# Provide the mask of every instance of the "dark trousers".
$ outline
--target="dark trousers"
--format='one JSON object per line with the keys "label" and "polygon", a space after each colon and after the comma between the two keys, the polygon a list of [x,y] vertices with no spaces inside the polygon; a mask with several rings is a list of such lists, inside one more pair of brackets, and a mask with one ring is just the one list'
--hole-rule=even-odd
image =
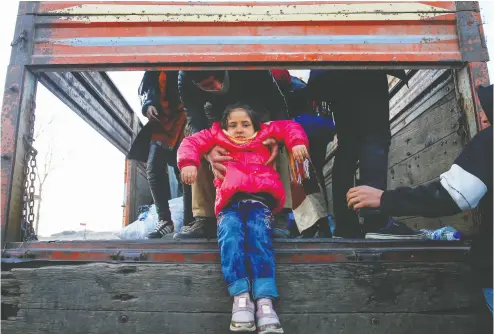
{"label": "dark trousers", "polygon": [[221,257],[221,265],[223,276],[227,284],[230,295],[234,296],[251,291],[255,300],[262,298],[277,298],[278,294],[275,278],[275,261],[271,238],[273,217],[269,208],[260,202],[248,200],[243,200],[232,204],[222,210],[218,216],[218,240]]}
{"label": "dark trousers", "polygon": [[357,214],[347,206],[346,195],[349,189],[355,185],[355,174],[358,163],[360,177],[358,185],[366,185],[385,190],[387,185],[387,174],[390,139],[389,106],[389,98],[386,72],[378,71],[356,71],[330,71],[312,88],[318,99],[330,101],[335,121],[338,144],[332,173],[333,187],[333,198],[335,222],[335,235],[343,237],[358,237],[363,232],[374,231],[382,227],[387,223],[388,217],[375,213],[363,216],[364,210],[361,214],[364,218],[364,227],[362,232],[359,224]]}
{"label": "dark trousers", "polygon": [[168,165],[173,167],[178,181],[181,187],[180,171],[177,166],[177,154],[176,150],[170,150],[167,145],[159,141],[151,141],[147,164],[147,174],[149,185],[157,212],[159,220],[171,221],[171,215],[168,201],[170,200],[170,188],[168,170]]}

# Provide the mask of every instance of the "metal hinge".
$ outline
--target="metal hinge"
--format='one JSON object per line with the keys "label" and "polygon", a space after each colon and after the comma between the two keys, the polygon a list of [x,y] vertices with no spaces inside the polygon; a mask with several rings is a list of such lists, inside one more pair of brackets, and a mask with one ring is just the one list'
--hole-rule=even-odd
{"label": "metal hinge", "polygon": [[147,259],[147,255],[145,252],[141,251],[119,251],[116,253],[110,254],[110,258],[115,261],[144,261]]}

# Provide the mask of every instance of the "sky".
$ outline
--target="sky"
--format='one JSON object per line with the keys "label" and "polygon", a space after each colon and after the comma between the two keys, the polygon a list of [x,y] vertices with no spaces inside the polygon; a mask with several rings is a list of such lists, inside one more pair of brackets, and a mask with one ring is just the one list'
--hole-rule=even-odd
{"label": "sky", "polygon": [[[119,231],[122,226],[122,207],[124,191],[124,155],[101,136],[40,84],[37,91],[36,132],[41,133],[37,138],[34,146],[39,150],[38,163],[42,172],[47,153],[52,151],[55,168],[49,175],[43,188],[39,232],[40,236],[48,236],[58,232],[70,230],[78,231],[83,229],[80,223],[86,223],[86,229],[94,231]],[[0,15],[2,26],[0,40],[3,50],[0,54],[0,80],[3,87],[10,56],[10,44],[13,39],[18,4],[18,0],[3,0]],[[110,76],[134,111],[138,113],[144,124],[147,120],[140,114],[140,107],[137,91],[143,72],[110,72]],[[480,1],[488,49],[494,50],[494,1]],[[494,61],[488,64],[492,83],[494,80]],[[0,95],[3,101],[3,89],[0,89]],[[304,75],[299,72],[294,75]],[[491,50],[491,58],[494,56]]]}

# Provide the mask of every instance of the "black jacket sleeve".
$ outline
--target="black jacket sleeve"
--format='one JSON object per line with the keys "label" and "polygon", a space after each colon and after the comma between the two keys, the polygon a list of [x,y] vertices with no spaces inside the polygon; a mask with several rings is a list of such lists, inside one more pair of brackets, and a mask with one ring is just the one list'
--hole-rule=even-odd
{"label": "black jacket sleeve", "polygon": [[182,103],[183,103],[187,118],[187,122],[193,134],[206,128],[209,123],[204,110],[204,100],[202,97],[203,93],[192,81],[185,71],[180,71],[178,78],[178,89]]}
{"label": "black jacket sleeve", "polygon": [[151,105],[155,107],[159,110],[160,105],[159,102],[159,79],[160,71],[146,71],[144,75],[138,90],[138,94],[140,99],[141,105],[141,111],[145,117],[146,116],[147,108]]}
{"label": "black jacket sleeve", "polygon": [[391,216],[418,215],[428,217],[435,217],[452,215],[466,210],[470,210],[477,207],[481,200],[488,191],[492,191],[493,147],[493,131],[491,126],[480,132],[466,145],[449,170],[440,175],[440,180],[432,183],[414,188],[405,187],[383,192],[381,199],[381,211]]}
{"label": "black jacket sleeve", "polygon": [[391,216],[407,216],[416,215],[426,217],[437,217],[453,215],[462,211],[441,184],[440,181],[435,181],[425,185],[418,186],[414,188],[408,187],[403,187],[392,190],[388,190],[384,192],[381,198],[381,213]]}

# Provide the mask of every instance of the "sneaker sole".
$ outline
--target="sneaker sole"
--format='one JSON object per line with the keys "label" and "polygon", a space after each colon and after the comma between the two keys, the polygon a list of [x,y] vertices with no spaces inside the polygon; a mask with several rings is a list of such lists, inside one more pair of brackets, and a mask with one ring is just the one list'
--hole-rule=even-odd
{"label": "sneaker sole", "polygon": [[365,239],[370,239],[389,240],[393,240],[391,239],[400,240],[423,240],[427,239],[425,234],[411,235],[392,235],[384,234],[372,233],[368,233],[365,235]]}
{"label": "sneaker sole", "polygon": [[230,331],[233,332],[255,332],[256,330],[256,326],[250,327],[244,326],[246,327],[233,327],[230,323]]}
{"label": "sneaker sole", "polygon": [[277,329],[271,328],[268,329],[264,331],[258,331],[258,334],[283,334],[284,332],[282,328]]}

